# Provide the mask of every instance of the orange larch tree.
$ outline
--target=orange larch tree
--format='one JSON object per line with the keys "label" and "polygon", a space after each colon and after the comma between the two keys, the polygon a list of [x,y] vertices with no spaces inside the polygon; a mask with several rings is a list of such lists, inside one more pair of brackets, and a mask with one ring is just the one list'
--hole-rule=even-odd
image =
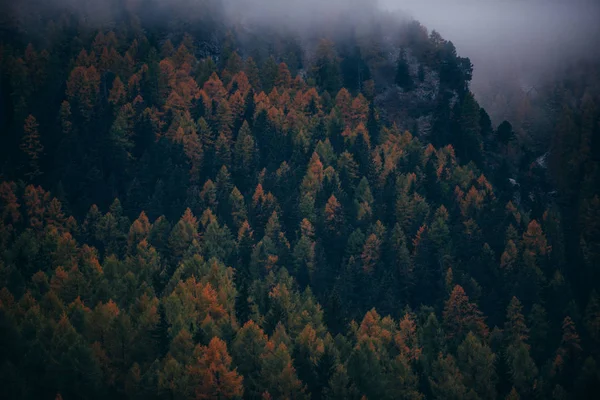
{"label": "orange larch tree", "polygon": [[195,398],[199,400],[204,399],[234,399],[241,398],[243,394],[243,377],[238,374],[236,369],[231,368],[232,360],[227,350],[226,343],[217,337],[213,337],[208,346],[202,346],[198,345],[194,351],[195,362],[187,368],[190,375],[192,383],[195,384]]}

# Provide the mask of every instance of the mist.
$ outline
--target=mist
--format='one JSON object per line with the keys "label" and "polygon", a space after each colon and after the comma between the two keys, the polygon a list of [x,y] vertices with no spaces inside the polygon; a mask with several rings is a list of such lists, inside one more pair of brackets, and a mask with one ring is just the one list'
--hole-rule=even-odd
{"label": "mist", "polygon": [[437,30],[445,39],[453,42],[460,56],[470,58],[474,66],[471,88],[482,105],[489,109],[495,120],[507,118],[515,107],[515,100],[525,94],[530,94],[546,83],[561,79],[568,68],[582,62],[597,61],[600,57],[600,3],[595,0],[380,0],[376,1],[356,0],[332,0],[325,2],[317,0],[223,0],[225,12],[231,19],[275,27],[280,26],[301,32],[322,31],[327,28],[332,29],[337,26],[380,24],[384,15],[387,22],[391,17],[400,20],[416,19],[430,31]]}
{"label": "mist", "polygon": [[330,0],[62,0],[30,0],[15,2],[8,1],[9,6],[17,7],[17,16],[35,21],[36,17],[55,8],[65,8],[84,14],[90,24],[108,19],[114,11],[116,4],[124,4],[125,8],[148,15],[159,23],[166,13],[180,15],[188,21],[199,20],[208,15],[223,19],[227,23],[245,27],[250,31],[254,28],[285,29],[313,37],[337,31],[346,32],[357,26],[370,28],[377,24],[388,35],[395,34],[388,24],[382,28],[381,21],[416,19],[430,31],[437,30],[445,39],[453,42],[460,56],[470,58],[475,68],[471,88],[482,105],[490,110],[495,119],[504,117],[512,97],[528,92],[548,81],[559,79],[567,67],[582,61],[596,60],[600,55],[600,2],[593,0]]}
{"label": "mist", "polygon": [[380,0],[380,7],[385,10],[406,12],[429,29],[438,31],[445,39],[453,42],[461,56],[470,58],[474,66],[471,88],[482,105],[488,109],[496,120],[508,117],[517,97],[533,92],[546,83],[561,79],[568,68],[582,62],[597,61],[600,57],[600,2],[589,0]]}

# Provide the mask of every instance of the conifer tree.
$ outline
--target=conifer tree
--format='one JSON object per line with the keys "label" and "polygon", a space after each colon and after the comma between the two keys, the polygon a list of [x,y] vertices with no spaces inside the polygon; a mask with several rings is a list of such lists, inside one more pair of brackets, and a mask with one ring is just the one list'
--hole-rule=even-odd
{"label": "conifer tree", "polygon": [[449,298],[446,302],[443,314],[445,328],[448,339],[455,343],[461,340],[471,331],[483,338],[487,337],[488,331],[481,312],[475,304],[469,302],[469,299],[460,285],[456,285],[452,291]]}
{"label": "conifer tree", "polygon": [[298,378],[287,346],[283,343],[276,344],[272,341],[268,341],[261,357],[261,380],[264,390],[275,398],[304,399],[308,398],[304,390],[304,386]]}
{"label": "conifer tree", "polygon": [[26,175],[29,180],[34,180],[42,174],[40,167],[40,157],[44,149],[43,145],[41,144],[39,131],[38,130],[39,126],[35,117],[30,115],[26,118],[23,130],[23,136],[21,142],[21,150],[24,152],[28,159],[28,168]]}
{"label": "conifer tree", "polygon": [[405,90],[408,91],[412,89],[414,84],[413,79],[411,76],[409,66],[407,62],[406,57],[402,49],[397,62],[395,81],[396,84],[401,87]]}
{"label": "conifer tree", "polygon": [[189,368],[191,380],[195,387],[195,399],[232,399],[241,398],[243,393],[242,378],[235,369],[231,369],[231,365],[232,359],[228,353],[226,344],[220,339],[216,337],[212,339],[207,347],[198,345],[194,351],[195,362]]}

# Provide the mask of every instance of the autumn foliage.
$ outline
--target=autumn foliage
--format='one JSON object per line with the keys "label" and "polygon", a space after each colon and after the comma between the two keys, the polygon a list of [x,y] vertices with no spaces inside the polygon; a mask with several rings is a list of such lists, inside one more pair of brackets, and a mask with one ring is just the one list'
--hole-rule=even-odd
{"label": "autumn foliage", "polygon": [[[585,110],[579,118],[563,117],[557,142],[566,152],[551,156],[549,174],[558,174],[556,202],[539,161],[502,162],[496,155],[516,153],[509,124],[495,130],[468,88],[471,61],[457,56],[453,44],[416,23],[355,32],[346,40],[298,38],[277,33],[251,35],[242,24],[224,32],[203,13],[189,25],[165,12],[165,26],[149,24],[137,7],[155,2],[123,2],[128,17],[97,26],[75,12],[41,19],[39,29],[25,32],[20,24],[0,28],[0,104],[4,113],[0,146],[0,350],[0,398],[299,399],[406,399],[591,398],[599,389],[600,307],[598,292],[600,253],[600,210],[596,132],[598,114],[583,94]],[[434,100],[415,111],[410,100],[420,93]],[[575,134],[582,159],[572,163],[565,154],[574,152]],[[7,45],[8,32],[23,39]]]}

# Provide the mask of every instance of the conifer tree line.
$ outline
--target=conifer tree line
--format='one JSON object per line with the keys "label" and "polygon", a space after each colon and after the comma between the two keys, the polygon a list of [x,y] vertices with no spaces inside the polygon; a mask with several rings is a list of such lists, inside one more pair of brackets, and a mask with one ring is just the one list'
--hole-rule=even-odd
{"label": "conifer tree line", "polygon": [[[391,44],[374,28],[366,34],[324,35],[309,42],[290,33],[268,32],[249,45],[243,26],[222,26],[207,18],[188,25],[174,18],[157,25],[127,8],[108,24],[93,24],[76,13],[58,12],[40,17],[35,31],[3,20],[0,32],[0,155],[0,397],[8,399],[50,398],[65,399],[141,398],[152,399],[593,399],[600,390],[600,271],[600,113],[597,94],[581,84],[547,98],[560,109],[548,134],[549,154],[541,157],[528,146],[522,120],[515,129],[507,120],[496,127],[469,89],[473,65],[457,54],[453,44],[415,22],[398,24]],[[413,100],[433,96],[429,107],[414,107]],[[403,101],[386,101],[392,90]]]}

